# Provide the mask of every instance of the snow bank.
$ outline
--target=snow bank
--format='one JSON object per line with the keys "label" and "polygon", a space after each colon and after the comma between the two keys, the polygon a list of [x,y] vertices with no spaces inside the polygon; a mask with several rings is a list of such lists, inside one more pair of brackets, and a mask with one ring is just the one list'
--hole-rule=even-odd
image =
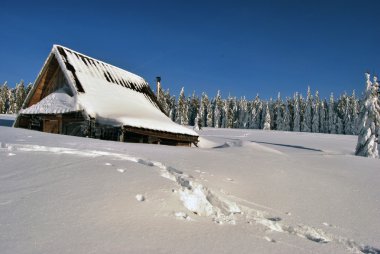
{"label": "snow bank", "polygon": [[[380,178],[379,161],[351,155],[349,147],[355,147],[356,137],[316,134],[269,132],[250,130],[221,130],[207,129],[200,132],[206,139],[219,144],[231,143],[230,149],[201,149],[122,143],[49,134],[20,129],[0,127],[0,244],[3,253],[49,253],[70,251],[77,253],[150,253],[154,252],[213,253],[275,253],[380,253],[379,183]],[[273,149],[282,152],[280,156]]]}

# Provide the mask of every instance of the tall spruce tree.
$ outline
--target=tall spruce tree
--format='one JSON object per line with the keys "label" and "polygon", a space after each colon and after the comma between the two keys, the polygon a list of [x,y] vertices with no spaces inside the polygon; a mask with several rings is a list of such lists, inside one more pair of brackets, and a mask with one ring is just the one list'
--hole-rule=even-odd
{"label": "tall spruce tree", "polygon": [[355,90],[353,90],[350,102],[352,111],[352,120],[351,118],[352,124],[352,134],[357,135],[359,131],[358,130],[359,120],[359,116],[358,111],[359,113],[358,106],[358,101],[356,98]]}
{"label": "tall spruce tree", "polygon": [[208,103],[207,108],[207,126],[210,127],[215,127],[215,99],[212,99],[211,102]]}
{"label": "tall spruce tree", "polygon": [[379,89],[379,85],[375,76],[374,80],[374,84],[370,80],[370,73],[365,73],[366,81],[366,88],[363,101],[360,112],[360,129],[358,137],[358,140],[355,152],[356,155],[374,158],[379,158],[378,143],[380,124],[380,104],[378,95]]}
{"label": "tall spruce tree", "polygon": [[7,113],[9,102],[9,89],[6,81],[1,87],[0,90],[0,113],[3,114]]}
{"label": "tall spruce tree", "polygon": [[326,114],[327,111],[326,106],[327,102],[326,99],[322,101],[321,100],[320,109],[319,107],[320,124],[320,132],[323,133],[328,133],[328,124]]}
{"label": "tall spruce tree", "polygon": [[300,130],[300,123],[301,119],[300,112],[300,100],[299,95],[297,92],[294,96],[294,118],[293,131],[299,132]]}
{"label": "tall spruce tree", "polygon": [[317,133],[321,132],[320,131],[320,104],[319,93],[317,90],[314,99],[314,101],[312,110],[313,114],[312,121],[312,132]]}
{"label": "tall spruce tree", "polygon": [[289,108],[289,101],[287,98],[284,109],[283,126],[283,130],[286,131],[290,131],[291,129],[291,116]]}
{"label": "tall spruce tree", "polygon": [[270,130],[271,128],[271,123],[270,110],[268,104],[268,103],[266,104],[264,122],[263,126],[263,130]]}
{"label": "tall spruce tree", "polygon": [[308,87],[307,94],[306,102],[305,106],[305,110],[302,123],[302,131],[305,132],[311,132],[312,120],[312,97],[310,89],[310,87]]}
{"label": "tall spruce tree", "polygon": [[220,128],[222,127],[223,115],[223,103],[220,92],[218,89],[217,94],[215,100],[215,126],[216,128]]}
{"label": "tall spruce tree", "polygon": [[209,101],[208,97],[206,93],[202,93],[201,101],[200,116],[200,120],[203,127],[207,127],[207,119],[208,111]]}
{"label": "tall spruce tree", "polygon": [[333,93],[331,93],[328,108],[328,129],[329,133],[334,134],[336,133],[335,119],[336,119],[334,108],[334,98]]}
{"label": "tall spruce tree", "polygon": [[278,97],[276,103],[276,130],[284,130],[284,120],[282,114],[283,116],[282,109],[282,101],[280,93],[278,93]]}
{"label": "tall spruce tree", "polygon": [[178,100],[178,103],[176,115],[176,123],[183,125],[187,125],[188,123],[188,110],[187,101],[184,92],[184,87],[182,87]]}

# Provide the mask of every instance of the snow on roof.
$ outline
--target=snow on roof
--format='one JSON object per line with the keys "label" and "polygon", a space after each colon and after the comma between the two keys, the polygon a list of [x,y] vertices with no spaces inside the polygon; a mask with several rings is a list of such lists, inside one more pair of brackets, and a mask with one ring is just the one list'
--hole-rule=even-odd
{"label": "snow on roof", "polygon": [[186,135],[197,136],[199,135],[192,130],[172,122],[161,110],[155,96],[147,83],[142,77],[95,59],[61,46],[54,45],[53,52],[57,58],[60,65],[72,86],[77,89],[76,95],[78,107],[86,111],[91,117],[95,117],[99,122],[104,124],[121,125]]}
{"label": "snow on roof", "polygon": [[57,90],[47,96],[39,102],[35,104],[28,108],[24,109],[19,112],[22,114],[60,114],[78,111],[76,106],[75,99],[69,95],[63,90]]}

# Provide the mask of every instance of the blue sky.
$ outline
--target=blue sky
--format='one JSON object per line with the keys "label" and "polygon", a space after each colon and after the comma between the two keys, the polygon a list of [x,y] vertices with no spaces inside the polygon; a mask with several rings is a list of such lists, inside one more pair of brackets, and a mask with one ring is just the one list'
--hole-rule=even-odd
{"label": "blue sky", "polygon": [[305,94],[308,84],[314,90],[318,89],[322,97],[328,97],[330,93],[340,94],[346,90],[349,94],[354,88],[359,95],[364,87],[364,71],[380,74],[380,1],[294,1],[290,0],[268,1],[196,1],[70,1],[14,1],[2,0],[0,20],[0,83],[7,80],[11,87],[21,79],[33,82],[41,68],[53,44],[60,44],[143,76],[154,88],[155,76],[161,76],[164,88],[169,88],[176,95],[183,85],[187,94],[206,92],[213,97],[219,88],[223,95],[246,96],[251,99],[258,93],[262,98],[276,97],[278,91],[284,96],[291,96],[296,90]]}

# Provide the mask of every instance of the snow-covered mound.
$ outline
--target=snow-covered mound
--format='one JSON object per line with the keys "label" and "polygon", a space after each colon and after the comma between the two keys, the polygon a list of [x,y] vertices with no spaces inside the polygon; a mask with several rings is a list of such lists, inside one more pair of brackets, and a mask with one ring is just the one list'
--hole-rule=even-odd
{"label": "snow-covered mound", "polygon": [[352,156],[357,137],[351,136],[253,130],[207,129],[200,131],[200,148],[194,148],[122,143],[57,135],[19,129],[0,127],[0,239],[1,253],[351,253],[380,253],[380,201],[380,160]]}

